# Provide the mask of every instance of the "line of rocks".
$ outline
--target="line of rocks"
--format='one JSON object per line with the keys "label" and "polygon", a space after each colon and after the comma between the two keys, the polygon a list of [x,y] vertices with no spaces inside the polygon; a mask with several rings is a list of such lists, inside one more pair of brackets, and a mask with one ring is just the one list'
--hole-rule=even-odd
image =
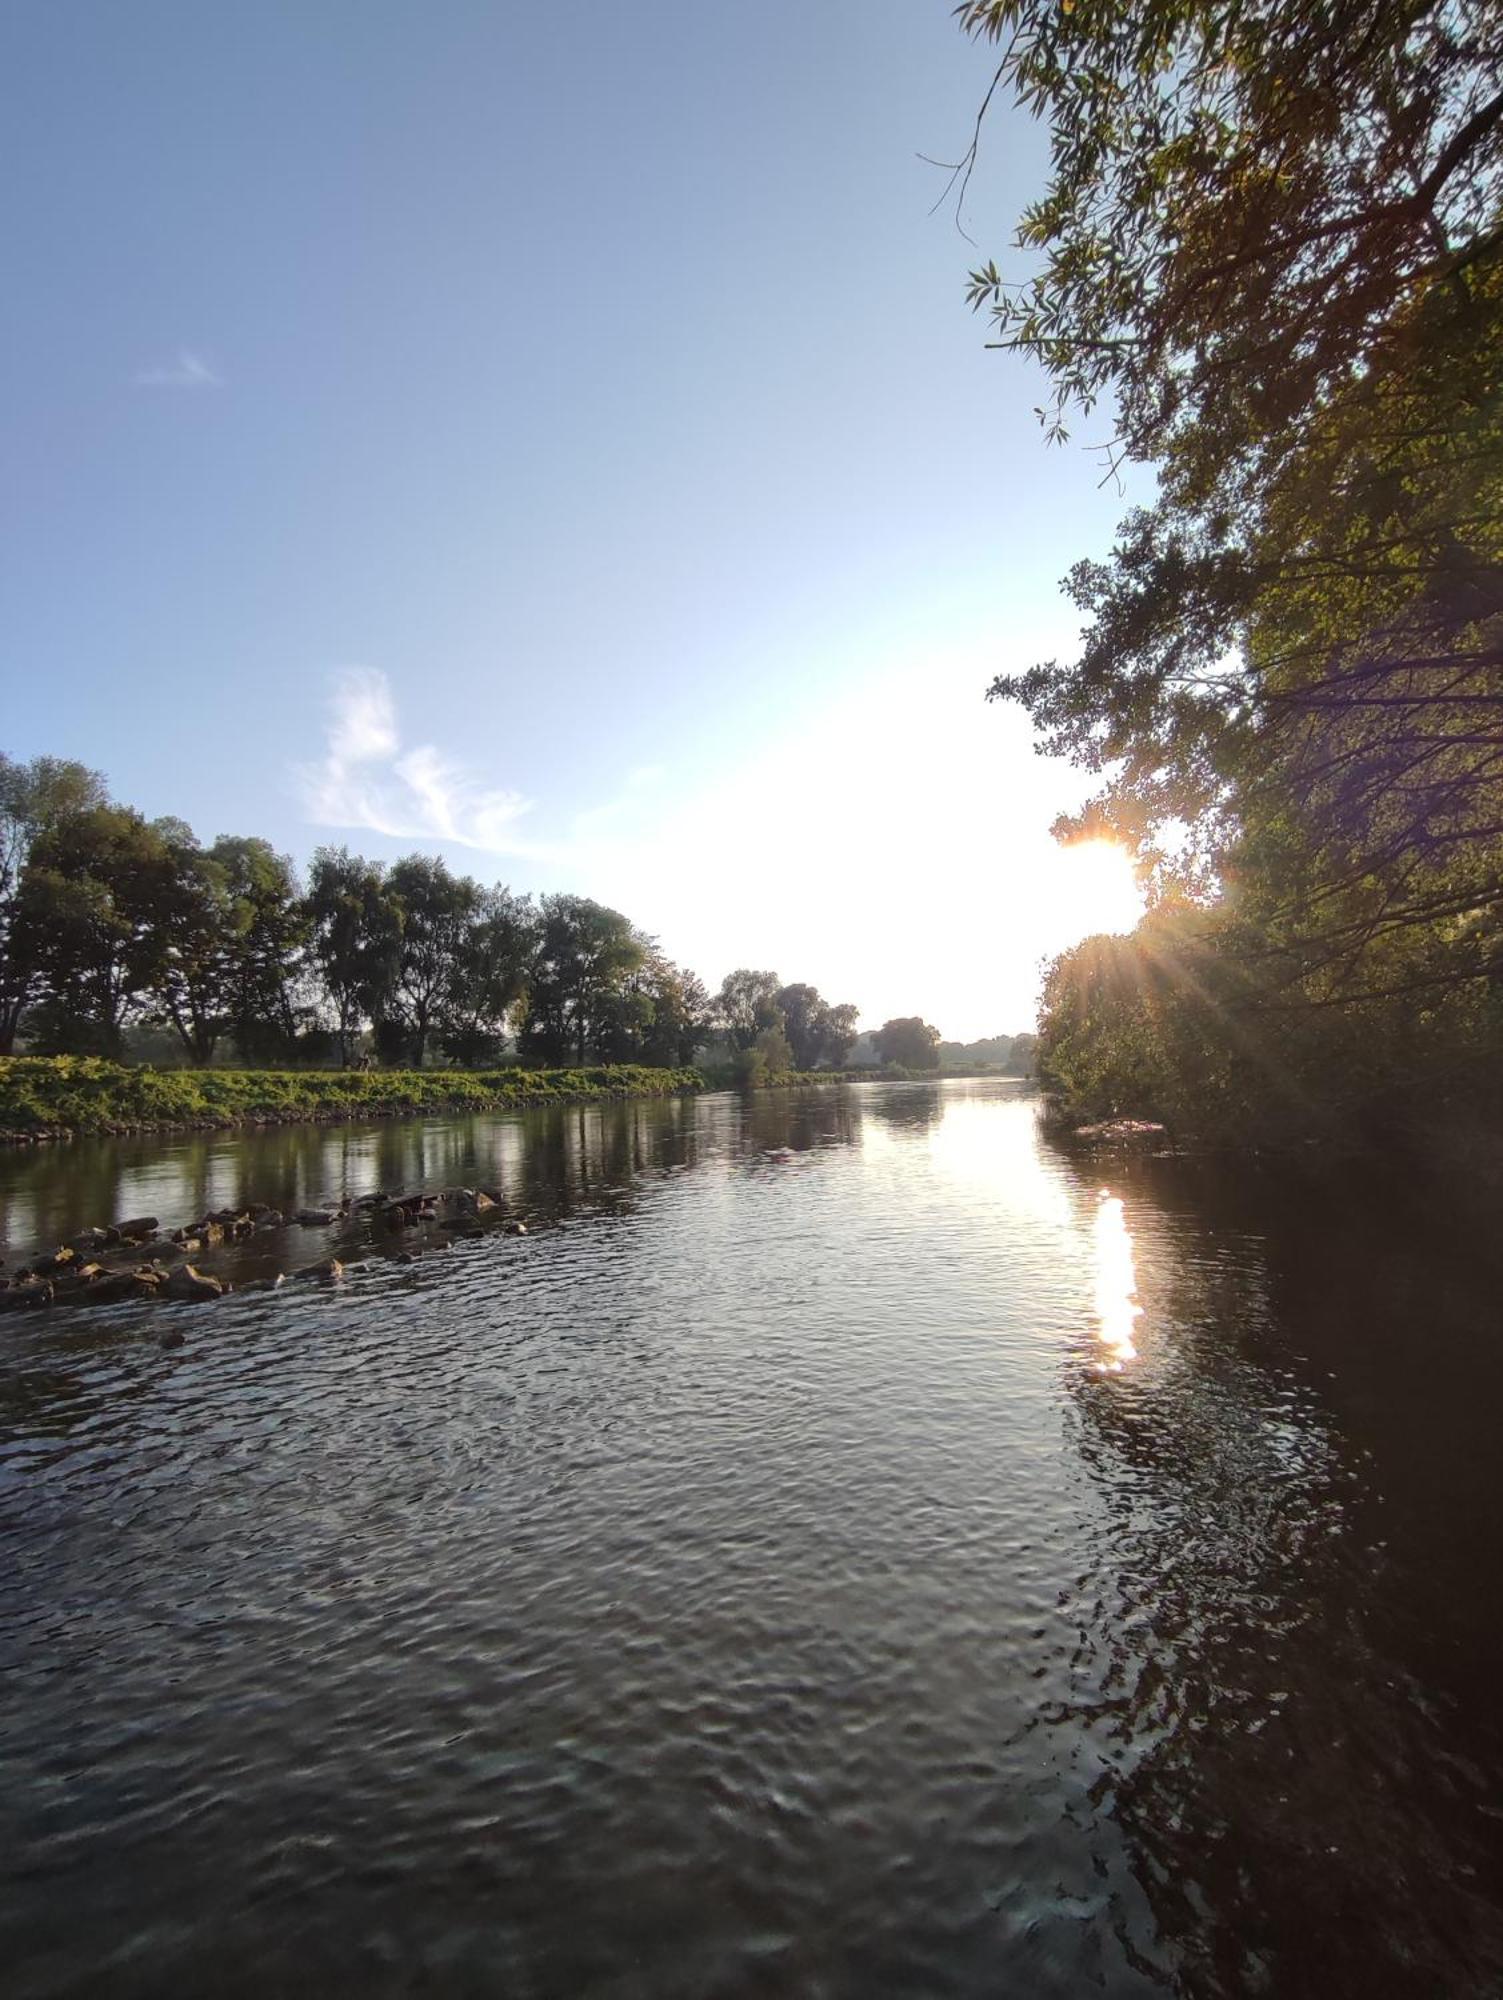
{"label": "line of rocks", "polygon": [[[288,1215],[261,1202],[215,1211],[191,1224],[164,1233],[156,1216],[131,1217],[112,1225],[91,1227],[9,1275],[0,1263],[0,1313],[44,1309],[57,1304],[116,1304],[131,1301],[207,1302],[235,1290],[229,1280],[199,1268],[192,1260],[212,1250],[291,1223],[308,1228],[328,1228],[364,1215],[373,1227],[390,1232],[450,1230],[451,1234],[426,1233],[420,1249],[401,1249],[392,1261],[414,1263],[425,1249],[448,1250],[454,1235],[528,1234],[525,1222],[503,1214],[500,1196],[488,1190],[462,1188],[403,1196],[378,1193]],[[338,1280],[351,1265],[331,1256],[290,1274],[294,1280]],[[284,1283],[285,1273],[251,1282],[241,1290],[268,1289]]]}

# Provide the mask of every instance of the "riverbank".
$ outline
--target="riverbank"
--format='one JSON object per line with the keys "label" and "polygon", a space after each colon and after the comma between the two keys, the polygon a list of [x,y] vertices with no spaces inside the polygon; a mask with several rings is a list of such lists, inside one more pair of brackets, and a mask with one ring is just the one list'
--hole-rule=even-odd
{"label": "riverbank", "polygon": [[0,1059],[0,1143],[27,1144],[89,1136],[394,1117],[438,1112],[512,1110],[547,1104],[661,1096],[702,1089],[704,1080],[697,1070],[628,1064],[543,1070],[509,1068],[487,1071],[166,1071],[78,1057],[17,1057]]}

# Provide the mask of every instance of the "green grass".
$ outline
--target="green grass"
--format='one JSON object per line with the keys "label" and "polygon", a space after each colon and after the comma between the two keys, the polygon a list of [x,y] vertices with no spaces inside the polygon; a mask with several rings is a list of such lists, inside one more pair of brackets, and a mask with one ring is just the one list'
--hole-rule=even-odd
{"label": "green grass", "polygon": [[0,1134],[87,1133],[155,1126],[227,1126],[241,1123],[321,1121],[442,1111],[511,1109],[547,1103],[662,1095],[701,1088],[704,1080],[694,1068],[662,1069],[630,1064],[573,1069],[533,1070],[509,1068],[486,1071],[203,1071],[130,1068],[90,1057],[18,1057],[0,1059]]}

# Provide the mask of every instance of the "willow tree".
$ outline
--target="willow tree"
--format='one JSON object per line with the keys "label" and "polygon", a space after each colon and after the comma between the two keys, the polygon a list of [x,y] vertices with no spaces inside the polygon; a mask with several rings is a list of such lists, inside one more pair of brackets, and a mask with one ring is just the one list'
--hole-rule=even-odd
{"label": "willow tree", "polygon": [[1112,830],[1192,891],[1232,885],[1306,1001],[1497,980],[1503,957],[1503,563],[1503,6],[1479,0],[1437,6],[1397,0],[1147,0],[975,0],[957,10],[965,30],[1000,50],[989,99],[1008,94],[1050,123],[1050,181],[1017,228],[1018,274],[991,263],[971,274],[970,301],[991,316],[995,343],[1038,360],[1053,385],[1043,421],[1055,439],[1099,405],[1113,423],[1112,461],[1153,465],[1158,498],[1129,517],[1108,559],[1078,565],[1066,586],[1086,617],[1078,656],[998,678],[990,692],[1025,703],[1048,749],[1102,774],[1098,795],[1063,831]]}

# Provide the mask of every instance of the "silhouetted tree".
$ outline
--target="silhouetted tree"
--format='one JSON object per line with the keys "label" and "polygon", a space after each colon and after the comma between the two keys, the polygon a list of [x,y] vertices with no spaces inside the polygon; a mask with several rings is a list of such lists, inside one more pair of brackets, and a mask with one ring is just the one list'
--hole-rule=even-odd
{"label": "silhouetted tree", "polygon": [[528,982],[528,1005],[520,1039],[524,1052],[545,1062],[586,1061],[614,1031],[629,980],[646,962],[651,945],[622,914],[587,898],[570,895],[549,895],[541,898],[538,942]]}
{"label": "silhouetted tree", "polygon": [[778,1004],[780,982],[777,974],[770,971],[739,968],[725,975],[715,1001],[716,1013],[733,1048],[748,1049],[764,1029],[782,1025]]}
{"label": "silhouetted tree", "polygon": [[106,805],[107,793],[103,777],[79,763],[45,756],[22,764],[0,752],[0,1056],[11,1053],[26,1008],[39,996],[43,971],[40,951],[45,936],[34,924],[17,929],[25,871],[37,838],[65,817]]}
{"label": "silhouetted tree", "polygon": [[443,994],[439,1033],[443,1051],[455,1061],[473,1065],[496,1059],[513,1015],[525,997],[530,970],[536,958],[539,941],[538,919],[529,898],[516,896],[501,884],[481,892],[458,944],[450,976]]}
{"label": "silhouetted tree", "polygon": [[1018,229],[1029,268],[1013,283],[993,263],[972,275],[971,303],[992,313],[998,344],[1034,356],[1053,379],[1055,425],[1104,401],[1114,413],[1113,455],[1157,467],[1156,499],[1130,515],[1109,558],[1077,565],[1067,587],[1086,617],[1080,655],[999,677],[991,692],[1024,703],[1050,749],[1103,776],[1103,789],[1066,831],[1113,831],[1149,857],[1164,885],[1210,901],[1233,882],[1239,917],[1255,919],[1245,1005],[1340,1007],[1467,987],[1479,1005],[1503,973],[1503,413],[1503,63],[1493,0],[1434,7],[1393,0],[1333,9],[1296,0],[1204,7],[1185,0],[1063,6],[1056,0],[968,0],[961,21],[1002,49],[994,85],[1050,122],[1051,182]]}
{"label": "silhouetted tree", "polygon": [[397,905],[400,922],[400,942],[390,1000],[406,1058],[422,1068],[431,1030],[444,1011],[447,997],[464,963],[464,946],[481,907],[481,889],[472,879],[453,876],[442,859],[415,854],[397,860],[386,875],[386,895]]}
{"label": "silhouetted tree", "polygon": [[242,1057],[252,1062],[288,1061],[295,1053],[300,1029],[312,1010],[306,991],[311,920],[290,858],[276,853],[269,843],[256,837],[220,836],[207,851],[222,872],[231,904],[232,932],[229,1009],[230,1030]]}
{"label": "silhouetted tree", "polygon": [[872,1036],[880,1061],[912,1069],[939,1069],[939,1031],[918,1017],[898,1017],[887,1021]]}
{"label": "silhouetted tree", "polygon": [[825,1065],[838,1068],[855,1039],[855,1023],[859,1009],[852,1005],[831,1006],[813,985],[795,984],[781,987],[775,996],[783,1030],[791,1048],[796,1069],[810,1071]]}
{"label": "silhouetted tree", "polygon": [[180,821],[161,821],[154,828],[164,842],[166,855],[153,922],[161,948],[154,967],[146,1019],[166,1023],[175,1031],[191,1064],[200,1068],[211,1061],[219,1041],[231,1025],[236,994],[235,911],[226,868],[202,850],[189,828]]}
{"label": "silhouetted tree", "polygon": [[171,938],[171,894],[175,879],[173,855],[164,832],[128,809],[102,805],[60,816],[35,837],[22,879],[15,920],[24,959],[38,968],[42,996],[35,1010],[33,1036],[38,1052],[84,1052],[120,1058],[124,1026],[165,977]]}
{"label": "silhouetted tree", "polygon": [[312,952],[332,1015],[341,1065],[349,1064],[356,1039],[368,1020],[375,1023],[391,1020],[391,1003],[400,955],[401,923],[399,907],[387,891],[382,865],[351,854],[346,848],[320,847],[314,854],[306,900],[312,935]]}

